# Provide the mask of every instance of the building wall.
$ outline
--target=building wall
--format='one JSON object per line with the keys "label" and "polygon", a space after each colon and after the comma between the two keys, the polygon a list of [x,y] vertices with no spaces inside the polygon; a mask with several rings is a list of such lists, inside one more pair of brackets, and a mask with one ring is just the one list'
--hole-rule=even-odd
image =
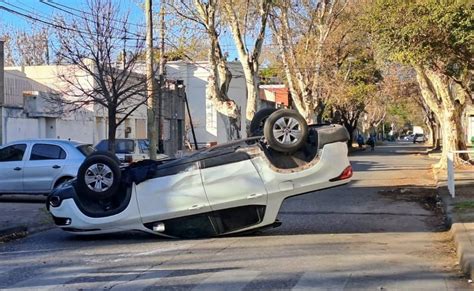
{"label": "building wall", "polygon": [[463,121],[463,125],[465,132],[465,137],[468,144],[474,145],[474,143],[471,142],[471,138],[474,137],[474,106],[470,105],[466,108],[465,116]]}
{"label": "building wall", "polygon": [[[178,80],[183,80],[186,87],[187,98],[189,103],[190,111],[196,133],[198,144],[203,145],[212,142],[222,143],[228,141],[228,134],[229,126],[227,123],[227,118],[221,114],[217,112],[212,104],[206,97],[206,88],[209,76],[208,62],[189,63],[183,62],[169,62],[166,67],[167,79]],[[234,100],[241,109],[243,118],[245,118],[246,98],[246,89],[245,80],[243,77],[243,71],[240,63],[235,62],[229,64],[233,76],[229,90],[229,97]],[[241,136],[245,136],[245,120],[241,120]]]}
{"label": "building wall", "polygon": [[44,117],[32,118],[28,117],[22,108],[14,107],[2,107],[3,125],[3,133],[4,139],[3,143],[6,143],[21,139],[50,138],[67,139],[76,140],[88,143],[93,143],[94,127],[94,118],[86,112],[77,114],[74,119],[61,119]]}
{"label": "building wall", "polygon": [[[52,120],[48,118],[48,124],[46,125],[44,118],[30,118],[24,113],[18,113],[23,110],[23,91],[32,91],[74,93],[79,93],[71,90],[67,82],[61,81],[60,75],[65,75],[75,80],[84,87],[93,86],[94,82],[93,78],[78,71],[72,66],[53,66],[46,66],[6,67],[5,76],[6,98],[7,102],[6,115],[1,119],[7,122],[8,126],[2,126],[5,130],[3,144],[17,139],[32,138],[68,138],[94,144],[107,137],[107,112],[102,106],[91,104],[78,111],[74,111],[66,114],[57,119]],[[138,138],[137,133],[142,137],[146,137],[146,108],[144,104],[126,119],[117,130],[116,137]],[[129,134],[125,128],[129,127]],[[12,106],[17,109],[12,111]]]}

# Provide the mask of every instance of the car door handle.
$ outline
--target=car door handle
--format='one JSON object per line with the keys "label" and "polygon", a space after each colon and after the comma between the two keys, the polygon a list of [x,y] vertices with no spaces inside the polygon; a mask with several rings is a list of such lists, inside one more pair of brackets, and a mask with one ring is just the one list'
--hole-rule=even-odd
{"label": "car door handle", "polygon": [[62,167],[58,165],[57,165],[52,166],[53,169],[58,169]]}
{"label": "car door handle", "polygon": [[190,210],[196,210],[200,209],[204,207],[204,205],[200,204],[196,204],[187,209]]}
{"label": "car door handle", "polygon": [[264,196],[264,194],[252,194],[248,196],[247,195],[247,199],[253,199],[258,198]]}
{"label": "car door handle", "polygon": [[23,169],[20,167],[16,167],[12,170],[19,171]]}

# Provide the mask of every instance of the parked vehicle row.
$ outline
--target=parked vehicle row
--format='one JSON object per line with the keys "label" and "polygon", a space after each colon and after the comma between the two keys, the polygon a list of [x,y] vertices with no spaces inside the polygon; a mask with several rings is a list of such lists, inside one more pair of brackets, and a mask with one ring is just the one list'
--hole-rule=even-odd
{"label": "parked vehicle row", "polygon": [[62,184],[75,177],[80,166],[86,157],[86,156],[95,151],[90,145],[73,141],[61,140],[28,140],[18,141],[6,145],[0,149],[0,194],[12,193],[31,194],[47,194],[54,188]]}
{"label": "parked vehicle row", "polygon": [[[108,140],[102,140],[94,147],[88,144],[75,141],[52,139],[36,139],[34,140],[22,140],[9,143],[0,148],[0,194],[49,194],[51,190],[76,177],[80,166],[88,155],[96,151],[106,151],[108,147]],[[117,139],[115,148],[117,157],[120,162],[121,166],[126,166],[131,163],[140,161],[149,158],[148,146],[148,141],[144,139]],[[158,159],[165,159],[169,157],[162,154],[158,154]]]}

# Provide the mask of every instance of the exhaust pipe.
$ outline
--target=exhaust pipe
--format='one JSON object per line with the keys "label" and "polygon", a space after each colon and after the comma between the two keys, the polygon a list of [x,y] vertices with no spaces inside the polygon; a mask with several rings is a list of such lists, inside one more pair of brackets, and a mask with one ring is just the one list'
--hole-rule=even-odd
{"label": "exhaust pipe", "polygon": [[61,202],[61,198],[58,196],[52,196],[51,198],[50,196],[49,203],[52,207],[56,207],[60,206]]}

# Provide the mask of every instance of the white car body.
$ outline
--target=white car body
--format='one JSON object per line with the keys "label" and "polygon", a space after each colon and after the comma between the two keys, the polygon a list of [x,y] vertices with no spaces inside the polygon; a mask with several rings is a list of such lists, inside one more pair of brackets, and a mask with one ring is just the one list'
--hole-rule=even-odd
{"label": "white car body", "polygon": [[[245,140],[205,150],[192,156],[165,163],[153,169],[152,177],[135,181],[127,187],[129,202],[121,208],[103,215],[98,212],[85,210],[88,202],[83,203],[79,202],[72,183],[49,197],[50,203],[49,209],[58,226],[67,231],[82,234],[108,233],[126,230],[139,230],[164,236],[175,237],[213,236],[245,231],[274,225],[277,221],[277,215],[283,201],[289,197],[349,183],[352,171],[347,155],[347,133],[344,128],[344,138],[322,144],[321,135],[313,149],[315,154],[301,166],[284,168],[275,167],[276,160],[271,160],[272,153],[258,142],[249,146]],[[138,165],[134,174],[136,176],[145,171]],[[342,132],[341,127],[326,127],[331,131],[335,130]],[[278,159],[286,157],[277,155]]]}
{"label": "white car body", "polygon": [[[40,140],[26,140],[13,142],[0,147],[0,194],[47,194],[59,183],[75,177],[80,166],[86,157],[78,148],[80,146],[88,146],[85,144],[67,140],[45,139]],[[17,151],[16,157],[12,158],[8,158],[5,154],[12,149]],[[7,159],[2,160],[3,156]],[[21,149],[24,149],[21,154]]]}

